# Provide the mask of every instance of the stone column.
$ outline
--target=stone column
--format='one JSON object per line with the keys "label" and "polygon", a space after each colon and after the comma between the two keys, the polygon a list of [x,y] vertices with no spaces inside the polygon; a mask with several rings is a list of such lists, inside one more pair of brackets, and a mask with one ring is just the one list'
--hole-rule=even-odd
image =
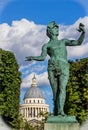
{"label": "stone column", "polygon": [[32,107],[31,109],[31,118],[32,116]]}
{"label": "stone column", "polygon": [[38,107],[37,109],[37,119],[38,117]]}
{"label": "stone column", "polygon": [[25,116],[24,109],[23,107],[23,116]]}
{"label": "stone column", "polygon": [[31,109],[31,118],[32,116],[32,107]]}
{"label": "stone column", "polygon": [[38,108],[36,108],[36,118],[38,114]]}
{"label": "stone column", "polygon": [[26,118],[27,116],[27,107],[26,109]]}
{"label": "stone column", "polygon": [[30,106],[29,108],[29,118],[30,116]]}
{"label": "stone column", "polygon": [[32,109],[32,118],[33,116],[33,107]]}
{"label": "stone column", "polygon": [[35,118],[35,108],[33,108],[33,115]]}
{"label": "stone column", "polygon": [[38,109],[38,119],[39,117],[39,107]]}
{"label": "stone column", "polygon": [[28,117],[28,106],[27,108],[27,119]]}
{"label": "stone column", "polygon": [[32,108],[32,115],[34,118],[34,108]]}
{"label": "stone column", "polygon": [[25,118],[26,116],[26,107],[25,109]]}
{"label": "stone column", "polygon": [[28,119],[29,117],[29,106],[28,108]]}
{"label": "stone column", "polygon": [[27,116],[27,107],[26,109],[26,118]]}

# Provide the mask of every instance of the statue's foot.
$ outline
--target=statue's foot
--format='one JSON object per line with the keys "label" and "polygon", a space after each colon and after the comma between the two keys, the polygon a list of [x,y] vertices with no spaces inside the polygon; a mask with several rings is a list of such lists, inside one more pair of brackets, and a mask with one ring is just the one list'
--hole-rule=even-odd
{"label": "statue's foot", "polygon": [[66,116],[66,115],[63,111],[61,114],[62,116]]}
{"label": "statue's foot", "polygon": [[63,111],[58,114],[62,116],[67,116]]}

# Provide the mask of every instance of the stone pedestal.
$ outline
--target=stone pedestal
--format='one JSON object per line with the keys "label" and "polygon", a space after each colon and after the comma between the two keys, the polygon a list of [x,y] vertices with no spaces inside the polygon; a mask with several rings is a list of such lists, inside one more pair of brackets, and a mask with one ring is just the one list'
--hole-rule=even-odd
{"label": "stone pedestal", "polygon": [[69,116],[65,115],[67,116],[57,115],[59,116],[50,116],[48,117],[46,122],[49,123],[77,123],[76,117],[74,116]]}
{"label": "stone pedestal", "polygon": [[44,130],[79,130],[79,123],[45,123],[44,126]]}
{"label": "stone pedestal", "polygon": [[75,116],[64,116],[58,115],[60,116],[49,116],[47,119],[46,123],[44,125],[44,130],[79,130],[79,122],[78,124]]}

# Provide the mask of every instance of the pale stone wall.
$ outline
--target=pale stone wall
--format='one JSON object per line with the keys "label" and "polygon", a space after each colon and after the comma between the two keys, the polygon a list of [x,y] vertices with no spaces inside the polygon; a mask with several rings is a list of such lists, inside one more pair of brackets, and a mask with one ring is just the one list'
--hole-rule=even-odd
{"label": "pale stone wall", "polygon": [[88,119],[81,125],[83,126],[80,126],[80,130],[88,130]]}
{"label": "pale stone wall", "polygon": [[10,130],[12,129],[8,127],[2,119],[0,115],[0,130]]}

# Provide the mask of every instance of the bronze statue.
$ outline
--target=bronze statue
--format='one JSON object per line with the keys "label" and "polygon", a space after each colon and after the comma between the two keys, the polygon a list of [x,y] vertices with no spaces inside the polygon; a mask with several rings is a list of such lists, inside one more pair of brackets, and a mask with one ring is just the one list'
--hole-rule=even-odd
{"label": "bronze statue", "polygon": [[51,87],[52,87],[53,95],[54,107],[54,111],[53,111],[54,116],[60,115],[64,116],[65,115],[64,111],[64,107],[66,96],[66,88],[69,77],[69,64],[67,60],[67,53],[66,46],[74,46],[81,45],[81,44],[83,41],[85,34],[85,29],[83,24],[81,23],[80,22],[78,31],[81,32],[81,36],[77,39],[79,40],[72,40],[64,39],[58,40],[59,30],[58,32],[59,27],[55,22],[55,21],[51,22],[50,22],[47,27],[47,35],[50,39],[47,44],[44,44],[42,48],[42,52],[40,56],[32,56],[26,57],[26,60],[29,61],[33,60],[42,61],[46,59],[47,53],[50,57],[50,58],[48,62],[48,75]]}

